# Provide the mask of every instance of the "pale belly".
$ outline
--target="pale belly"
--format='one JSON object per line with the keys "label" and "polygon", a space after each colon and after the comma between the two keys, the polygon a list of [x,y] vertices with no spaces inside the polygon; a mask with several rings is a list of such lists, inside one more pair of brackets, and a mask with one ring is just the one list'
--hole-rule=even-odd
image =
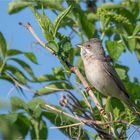
{"label": "pale belly", "polygon": [[113,79],[111,78],[110,77],[103,69],[102,66],[104,66],[100,63],[103,63],[99,61],[95,61],[91,63],[84,63],[85,67],[86,67],[85,72],[86,72],[86,76],[91,85],[94,87],[104,95],[106,96],[110,96],[117,97],[121,95],[121,91],[120,90]]}

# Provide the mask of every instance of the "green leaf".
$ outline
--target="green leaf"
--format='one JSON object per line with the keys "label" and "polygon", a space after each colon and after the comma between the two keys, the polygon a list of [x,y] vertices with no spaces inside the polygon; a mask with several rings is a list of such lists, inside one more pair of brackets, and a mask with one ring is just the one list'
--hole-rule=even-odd
{"label": "green leaf", "polygon": [[6,65],[4,68],[4,70],[9,72],[14,76],[12,77],[16,77],[16,79],[18,79],[20,83],[27,85],[27,81],[25,80],[29,80],[28,77],[25,76],[24,73],[17,68],[11,65]]}
{"label": "green leaf", "polygon": [[62,79],[59,79],[52,75],[46,74],[47,75],[43,75],[38,77],[35,77],[30,81],[35,82],[48,82],[53,81],[60,80]]}
{"label": "green leaf", "polygon": [[79,22],[79,25],[77,26],[80,26],[80,30],[84,31],[83,32],[88,38],[89,39],[93,37],[95,31],[95,27],[93,23],[88,20],[86,15],[81,9],[79,6],[76,6],[73,11],[74,13],[72,14],[75,14],[76,20],[80,21]]}
{"label": "green leaf", "polygon": [[8,138],[13,139],[19,139],[20,136],[20,139],[23,139],[22,133],[20,133],[18,128],[15,124],[15,123],[17,120],[18,114],[16,113],[10,113],[8,114],[0,115],[0,120],[1,128],[0,126],[1,135],[2,139],[10,139]]}
{"label": "green leaf", "polygon": [[22,60],[16,58],[12,58],[8,60],[12,60],[19,64],[24,70],[27,70],[25,71],[33,77],[35,76],[33,72],[31,67],[26,63]]}
{"label": "green leaf", "polygon": [[6,119],[4,120],[13,124],[17,119],[18,115],[15,113],[10,113],[8,114],[0,115],[0,119]]}
{"label": "green leaf", "polygon": [[112,97],[111,100],[111,104],[113,109],[117,108],[121,111],[124,111],[125,109],[123,104],[119,99]]}
{"label": "green leaf", "polygon": [[36,10],[32,7],[33,8],[31,8],[33,13],[39,24],[41,29],[42,29],[43,33],[44,33],[45,37],[48,41],[53,40],[53,36],[52,33],[53,29],[53,25],[48,17],[44,15],[42,15]]}
{"label": "green leaf", "polygon": [[127,71],[125,69],[119,68],[115,68],[115,69],[117,72],[119,76],[122,80],[126,79],[127,75]]}
{"label": "green leaf", "polygon": [[[84,67],[83,62],[81,58],[80,57],[76,63],[76,65],[80,70],[83,75],[84,73]],[[81,83],[81,82],[77,76],[76,77],[76,82]]]}
{"label": "green leaf", "polygon": [[54,28],[53,37],[55,37],[59,27],[62,21],[71,11],[73,7],[73,5],[70,5],[68,8],[61,13],[59,14],[61,15],[58,15],[54,22]]}
{"label": "green leaf", "polygon": [[126,8],[121,4],[114,4],[110,2],[108,2],[103,4],[99,7],[101,8],[110,9],[115,9]]}
{"label": "green leaf", "polygon": [[63,81],[59,82],[56,82],[49,84],[46,86],[40,89],[36,92],[37,95],[41,95],[48,94],[61,91],[68,89],[73,89],[71,85]]}
{"label": "green leaf", "polygon": [[23,54],[23,52],[19,50],[13,49],[11,49],[7,51],[7,56],[10,56],[8,57],[18,55],[20,54]]}
{"label": "green leaf", "polygon": [[48,135],[48,131],[47,126],[45,121],[41,120],[40,123],[39,128],[40,132],[39,130],[39,135],[40,139],[47,139]]}
{"label": "green leaf", "polygon": [[12,84],[14,85],[12,86],[15,86],[15,82],[8,76],[10,75],[2,74],[0,77],[1,80],[4,80]]}
{"label": "green leaf", "polygon": [[136,39],[134,38],[130,39],[128,39],[128,46],[127,46],[131,53],[132,52],[135,50],[136,46]]}
{"label": "green leaf", "polygon": [[11,97],[11,101],[12,111],[16,111],[20,109],[24,109],[27,110],[27,105],[26,104],[21,98],[14,96],[15,97]]}
{"label": "green leaf", "polygon": [[59,47],[57,43],[55,42],[57,41],[52,40],[48,42],[47,46],[51,49],[56,53],[58,53],[59,49]]}
{"label": "green leaf", "polygon": [[83,31],[88,38],[88,39],[92,38],[92,37],[94,33],[95,29],[92,23],[90,22],[88,22],[87,18],[83,13],[79,13],[79,23],[80,21],[81,30],[83,30]]}
{"label": "green leaf", "polygon": [[61,80],[65,80],[66,79],[65,76],[64,69],[61,67],[57,67],[53,68],[53,73],[56,78]]}
{"label": "green leaf", "polygon": [[125,86],[127,90],[128,92],[129,90],[129,94],[130,96],[132,101],[136,103],[139,108],[140,108],[140,102],[138,101],[140,98],[140,93],[139,95],[140,91],[140,84],[136,81],[130,82],[132,81],[127,80],[126,82],[125,80]]}
{"label": "green leaf", "polygon": [[0,52],[4,58],[6,56],[7,48],[6,40],[5,39],[2,33],[0,31]]}
{"label": "green leaf", "polygon": [[63,48],[64,52],[68,53],[71,49],[72,47],[72,45],[69,39],[70,38],[66,39],[66,40],[63,44]]}
{"label": "green leaf", "polygon": [[128,48],[129,51],[132,52],[135,50],[136,46],[136,41],[135,37],[132,36],[130,39],[127,35],[122,35],[124,36],[120,35],[121,38],[123,43],[124,44],[126,48]]}
{"label": "green leaf", "polygon": [[37,139],[36,135],[38,135],[39,139],[45,140],[46,138],[47,140],[48,132],[47,126],[45,121],[41,120],[40,119],[39,124],[36,119],[36,122],[33,122],[32,120],[32,125],[34,125],[34,129],[31,130],[31,139]]}
{"label": "green leaf", "polygon": [[133,32],[133,36],[137,34],[140,30],[140,23],[138,24],[137,24]]}
{"label": "green leaf", "polygon": [[115,66],[115,70],[116,70],[119,76],[122,80],[124,80],[128,78],[128,75],[129,67],[118,64],[113,65]]}
{"label": "green leaf", "polygon": [[9,14],[13,14],[18,12],[22,10],[28,6],[32,5],[31,4],[31,2],[26,2],[28,1],[24,2],[26,1],[14,1],[10,3],[9,2],[8,8],[8,12]]}
{"label": "green leaf", "polygon": [[[64,10],[63,5],[63,0],[43,0],[45,1],[41,1],[37,2],[38,5],[34,8],[40,9],[43,4],[44,9],[46,9],[44,8],[54,10],[63,11]],[[35,0],[35,1],[36,1],[37,0]]]}
{"label": "green leaf", "polygon": [[0,75],[2,73],[5,63],[5,61],[0,58]]}
{"label": "green leaf", "polygon": [[35,98],[31,100],[27,105],[27,106],[29,110],[32,115],[32,117],[37,118],[35,119],[39,118],[42,112],[42,108],[41,107],[45,105],[45,101],[42,100],[38,98]]}
{"label": "green leaf", "polygon": [[140,63],[140,49],[137,49],[135,52],[138,60]]}
{"label": "green leaf", "polygon": [[22,113],[18,113],[18,116],[16,122],[12,125],[15,125],[18,130],[21,134],[20,137],[22,137],[24,140],[27,135],[30,129],[31,124],[30,121],[27,116],[23,115]]}
{"label": "green leaf", "polygon": [[112,112],[113,108],[112,109],[111,101],[110,97],[107,97],[106,101],[105,110],[107,112]]}
{"label": "green leaf", "polygon": [[76,56],[80,56],[80,48],[78,47],[74,47],[76,48],[72,48],[74,52],[75,57]]}
{"label": "green leaf", "polygon": [[[43,112],[43,116],[47,118],[50,122],[56,126],[62,126],[71,125],[76,123],[80,123],[78,121],[71,118],[67,116],[64,116],[61,112],[60,114],[56,112],[52,112],[53,111],[49,112]],[[89,140],[89,138],[86,131],[81,125],[78,125],[76,126],[64,128],[59,129],[60,131],[71,139],[75,139],[79,138],[81,140]],[[63,110],[62,110],[63,112],[65,111]],[[80,132],[80,136],[79,134]]]}
{"label": "green leaf", "polygon": [[109,53],[109,54],[114,61],[117,61],[120,56],[124,50],[125,49],[124,45],[120,44],[115,41],[106,41],[106,47]]}
{"label": "green leaf", "polygon": [[32,62],[36,64],[38,64],[36,56],[32,53],[31,52],[27,52],[23,54]]}

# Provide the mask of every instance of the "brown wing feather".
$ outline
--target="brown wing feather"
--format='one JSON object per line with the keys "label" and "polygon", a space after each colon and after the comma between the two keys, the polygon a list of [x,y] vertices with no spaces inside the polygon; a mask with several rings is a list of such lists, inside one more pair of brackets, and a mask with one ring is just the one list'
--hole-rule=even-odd
{"label": "brown wing feather", "polygon": [[111,64],[106,62],[103,62],[104,68],[105,70],[115,82],[121,90],[122,91],[123,91],[125,95],[129,98],[129,95],[126,90],[123,83],[119,77],[117,73]]}

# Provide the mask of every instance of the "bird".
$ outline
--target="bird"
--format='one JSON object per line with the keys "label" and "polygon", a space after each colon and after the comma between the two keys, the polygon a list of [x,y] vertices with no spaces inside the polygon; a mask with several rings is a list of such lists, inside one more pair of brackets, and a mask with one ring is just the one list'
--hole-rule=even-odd
{"label": "bird", "polygon": [[135,112],[140,112],[140,110],[130,99],[130,97],[123,83],[117,73],[115,69],[111,64],[106,58],[105,52],[102,46],[101,41],[97,38],[93,38],[88,41],[80,45],[77,46],[81,48],[80,54],[84,65],[85,72],[87,79],[91,85],[92,86],[101,93],[105,96],[108,97],[108,96],[117,98],[118,99],[122,102],[126,104],[129,108],[131,110],[136,114],[138,114]]}

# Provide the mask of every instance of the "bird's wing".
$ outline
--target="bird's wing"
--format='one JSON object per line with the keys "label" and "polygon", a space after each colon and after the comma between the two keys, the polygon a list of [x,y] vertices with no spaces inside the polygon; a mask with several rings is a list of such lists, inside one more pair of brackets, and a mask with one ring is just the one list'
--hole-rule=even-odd
{"label": "bird's wing", "polygon": [[106,62],[103,62],[104,68],[105,70],[109,75],[115,82],[121,90],[122,91],[123,91],[125,95],[129,98],[129,95],[126,90],[123,83],[119,77],[117,73],[111,64]]}

